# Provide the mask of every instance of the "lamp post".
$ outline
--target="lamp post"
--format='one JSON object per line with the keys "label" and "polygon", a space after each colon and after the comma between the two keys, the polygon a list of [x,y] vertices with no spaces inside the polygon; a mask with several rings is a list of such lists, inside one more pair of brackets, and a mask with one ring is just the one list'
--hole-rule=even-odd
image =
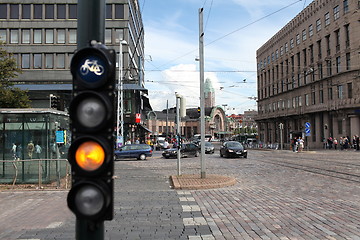
{"label": "lamp post", "polygon": [[127,42],[124,40],[119,40],[119,54],[118,67],[119,71],[118,82],[117,92],[118,90],[117,99],[117,131],[116,138],[117,146],[121,145],[121,147],[124,143],[124,114],[123,107],[124,109],[123,94],[123,56],[122,45],[127,45]]}

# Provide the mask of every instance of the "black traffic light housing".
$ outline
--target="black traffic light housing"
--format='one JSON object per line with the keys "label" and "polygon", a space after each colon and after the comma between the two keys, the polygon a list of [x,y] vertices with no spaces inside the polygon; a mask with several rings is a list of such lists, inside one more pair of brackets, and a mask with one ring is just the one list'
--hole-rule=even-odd
{"label": "black traffic light housing", "polygon": [[112,220],[113,216],[113,194],[114,146],[115,108],[115,81],[116,55],[115,51],[111,49],[107,49],[105,45],[94,42],[91,46],[78,50],[74,55],[71,62],[71,71],[73,78],[73,100],[71,101],[69,111],[71,120],[70,125],[72,133],[72,143],[69,149],[68,158],[72,168],[72,186],[67,199],[70,210],[73,211],[77,218],[98,222],[106,220]]}

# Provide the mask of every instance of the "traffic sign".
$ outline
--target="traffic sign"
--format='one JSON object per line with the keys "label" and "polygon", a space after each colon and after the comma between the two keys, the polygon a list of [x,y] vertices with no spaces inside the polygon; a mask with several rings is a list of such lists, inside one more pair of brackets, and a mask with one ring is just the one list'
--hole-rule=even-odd
{"label": "traffic sign", "polygon": [[306,122],[305,125],[306,128],[310,128],[311,125],[310,122]]}
{"label": "traffic sign", "polygon": [[311,130],[309,128],[305,128],[305,133],[307,134],[311,133]]}

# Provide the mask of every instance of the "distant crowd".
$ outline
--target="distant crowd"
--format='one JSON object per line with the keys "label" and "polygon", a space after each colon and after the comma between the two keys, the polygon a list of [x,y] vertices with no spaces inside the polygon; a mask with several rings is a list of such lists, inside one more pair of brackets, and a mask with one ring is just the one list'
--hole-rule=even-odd
{"label": "distant crowd", "polygon": [[325,139],[323,140],[325,149],[333,149],[338,150],[336,149],[344,150],[353,149],[359,151],[360,149],[359,136],[355,134],[351,140],[349,136],[345,136],[341,137],[338,139],[330,137],[327,139]]}

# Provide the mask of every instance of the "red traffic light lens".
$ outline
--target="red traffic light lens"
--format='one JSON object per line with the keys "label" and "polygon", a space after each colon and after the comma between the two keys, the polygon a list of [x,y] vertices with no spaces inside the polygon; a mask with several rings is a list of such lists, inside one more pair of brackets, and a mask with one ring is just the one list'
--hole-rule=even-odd
{"label": "red traffic light lens", "polygon": [[78,166],[82,169],[86,171],[94,171],[100,168],[103,164],[105,160],[105,152],[102,146],[98,143],[94,141],[86,141],[78,146],[78,147],[75,154],[75,159]]}

